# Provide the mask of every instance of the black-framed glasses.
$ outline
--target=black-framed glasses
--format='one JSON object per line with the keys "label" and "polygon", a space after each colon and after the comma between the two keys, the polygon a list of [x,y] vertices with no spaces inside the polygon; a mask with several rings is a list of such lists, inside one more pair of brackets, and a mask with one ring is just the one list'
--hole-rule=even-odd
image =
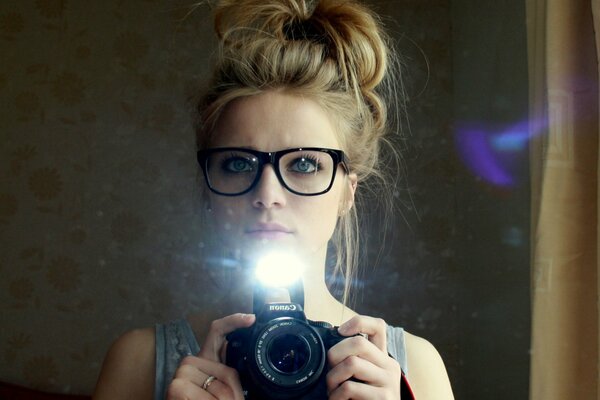
{"label": "black-framed glasses", "polygon": [[243,195],[253,189],[259,183],[265,164],[271,163],[278,179],[286,189],[295,194],[305,196],[313,196],[323,194],[329,191],[333,184],[339,163],[348,172],[344,151],[334,149],[310,147],[288,149],[272,152],[264,152],[246,148],[236,147],[223,147],[197,151],[197,159],[203,171],[207,184],[211,191],[220,195],[231,196]]}

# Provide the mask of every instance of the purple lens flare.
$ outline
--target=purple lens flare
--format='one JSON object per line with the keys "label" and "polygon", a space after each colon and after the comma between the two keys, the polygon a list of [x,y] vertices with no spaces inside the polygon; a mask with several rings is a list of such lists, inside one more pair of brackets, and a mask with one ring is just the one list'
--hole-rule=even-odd
{"label": "purple lens flare", "polygon": [[536,121],[524,120],[503,129],[493,130],[481,123],[459,124],[456,131],[455,140],[458,153],[463,162],[472,173],[487,182],[495,186],[507,188],[515,186],[519,181],[518,171],[519,167],[528,156],[529,141],[534,137],[540,135],[546,125]]}

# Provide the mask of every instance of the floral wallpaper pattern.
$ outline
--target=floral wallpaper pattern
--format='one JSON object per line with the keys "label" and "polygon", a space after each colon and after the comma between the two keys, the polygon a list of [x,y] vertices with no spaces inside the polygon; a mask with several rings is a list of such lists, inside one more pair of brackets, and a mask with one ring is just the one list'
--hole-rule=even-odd
{"label": "floral wallpaper pattern", "polygon": [[[123,331],[177,318],[194,309],[217,303],[226,295],[212,290],[199,261],[202,251],[197,197],[198,172],[196,166],[190,97],[208,76],[213,42],[209,10],[203,6],[188,16],[190,2],[159,0],[118,0],[96,1],[54,0],[11,0],[0,2],[0,238],[2,245],[0,256],[0,380],[56,392],[91,393],[107,346]],[[390,235],[401,244],[382,254],[378,270],[367,270],[360,284],[359,311],[376,314],[430,338],[443,353],[452,375],[459,362],[456,293],[456,261],[453,246],[458,217],[444,198],[450,197],[457,168],[446,133],[450,124],[451,80],[449,0],[405,1],[377,3],[406,55],[408,92],[416,97],[410,104],[412,127],[407,158],[413,178],[398,196],[404,212],[393,225]],[[434,67],[428,71],[423,53]],[[373,259],[380,254],[372,248]]]}
{"label": "floral wallpaper pattern", "polygon": [[[93,387],[104,354],[110,342],[124,330],[184,315],[191,302],[174,289],[196,266],[197,250],[194,202],[196,178],[188,96],[208,69],[206,44],[211,42],[206,10],[186,21],[181,20],[188,10],[184,3],[153,1],[80,2],[39,0],[22,2],[10,1],[0,4],[0,40],[4,62],[0,65],[2,184],[0,188],[0,234],[3,242],[0,258],[1,290],[0,372],[2,380],[51,391],[89,393]],[[191,41],[197,45],[186,47],[180,45]]]}

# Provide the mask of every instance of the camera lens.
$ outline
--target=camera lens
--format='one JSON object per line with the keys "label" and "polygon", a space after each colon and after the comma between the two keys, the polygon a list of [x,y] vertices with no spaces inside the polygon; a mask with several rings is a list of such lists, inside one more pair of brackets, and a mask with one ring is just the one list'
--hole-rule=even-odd
{"label": "camera lens", "polygon": [[255,398],[287,400],[312,398],[303,396],[313,390],[325,367],[326,355],[324,343],[317,330],[306,322],[302,320],[286,316],[269,320],[262,328],[253,335],[248,359],[248,374],[250,379],[256,386],[261,395]]}
{"label": "camera lens", "polygon": [[303,368],[310,357],[310,349],[308,343],[303,338],[293,334],[284,334],[273,339],[267,352],[268,359],[274,368],[281,373],[290,374],[296,373]]}

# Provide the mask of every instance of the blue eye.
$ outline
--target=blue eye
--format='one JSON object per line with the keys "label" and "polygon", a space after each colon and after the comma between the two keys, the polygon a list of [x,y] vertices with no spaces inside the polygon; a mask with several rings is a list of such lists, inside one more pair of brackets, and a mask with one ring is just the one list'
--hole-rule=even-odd
{"label": "blue eye", "polygon": [[237,173],[248,172],[252,172],[256,169],[254,167],[256,164],[256,159],[250,159],[240,156],[232,156],[223,160],[222,164],[222,168],[227,172]]}
{"label": "blue eye", "polygon": [[304,174],[315,173],[320,170],[320,164],[317,158],[307,155],[296,159],[291,162],[288,168],[289,171]]}

